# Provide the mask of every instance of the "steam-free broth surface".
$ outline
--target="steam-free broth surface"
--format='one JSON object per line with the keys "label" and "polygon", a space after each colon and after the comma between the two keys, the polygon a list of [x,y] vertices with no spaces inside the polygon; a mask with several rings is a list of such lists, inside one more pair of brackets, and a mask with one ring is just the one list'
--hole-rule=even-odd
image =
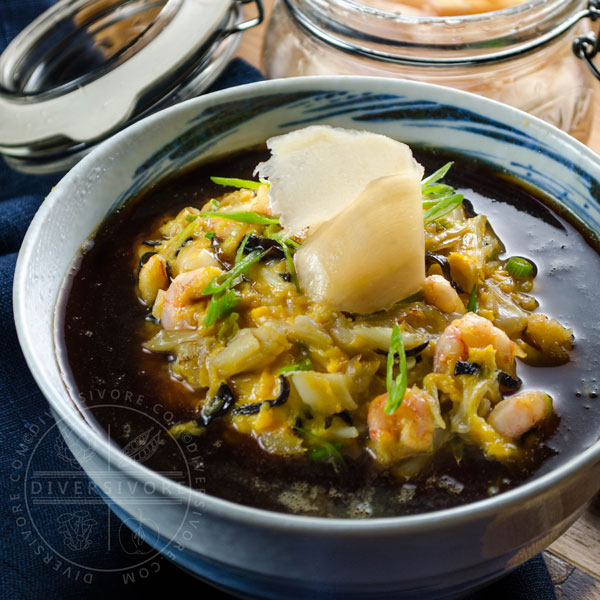
{"label": "steam-free broth surface", "polygon": [[[584,235],[527,189],[476,162],[452,157],[456,164],[445,180],[465,195],[477,213],[485,214],[510,255],[532,258],[538,270],[533,293],[540,302],[540,309],[574,330],[575,344],[570,363],[554,368],[531,368],[519,362],[518,373],[523,380],[523,389],[541,389],[551,394],[558,417],[548,427],[549,437],[519,464],[505,465],[487,460],[478,449],[468,448],[459,462],[449,446],[415,477],[403,482],[375,465],[367,454],[348,462],[348,469],[336,474],[328,463],[270,455],[261,450],[251,437],[224,430],[217,420],[191,443],[172,441],[165,432],[159,450],[144,460],[146,465],[165,474],[187,472],[190,466],[203,472],[191,485],[216,496],[258,508],[309,515],[362,518],[411,514],[449,507],[481,499],[503,491],[550,470],[592,444],[600,437],[600,408],[596,376],[600,361],[596,300],[600,289],[600,260],[592,236]],[[65,287],[59,318],[59,354],[70,391],[94,425],[103,429],[122,448],[148,430],[148,415],[167,428],[198,416],[192,408],[199,395],[171,378],[164,355],[146,352],[142,346],[156,325],[147,319],[148,309],[136,298],[135,249],[166,218],[173,218],[184,206],[199,206],[224,191],[210,182],[210,175],[223,174],[249,179],[256,164],[267,156],[263,151],[249,151],[181,174],[158,185],[111,216],[81,255]],[[446,162],[448,157],[417,150],[415,155],[428,174]]]}

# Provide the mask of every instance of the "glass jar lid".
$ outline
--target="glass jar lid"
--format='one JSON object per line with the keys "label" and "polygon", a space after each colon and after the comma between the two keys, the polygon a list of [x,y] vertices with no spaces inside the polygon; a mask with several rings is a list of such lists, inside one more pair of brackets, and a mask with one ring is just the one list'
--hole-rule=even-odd
{"label": "glass jar lid", "polygon": [[[262,22],[263,8],[260,0],[60,0],[17,35],[0,57],[0,151],[10,165],[20,170],[36,173],[56,172],[70,167],[96,144],[127,125],[157,110],[199,94],[211,84],[224,68],[239,44],[241,32]],[[243,21],[243,4],[255,4],[258,14],[255,18]]]}

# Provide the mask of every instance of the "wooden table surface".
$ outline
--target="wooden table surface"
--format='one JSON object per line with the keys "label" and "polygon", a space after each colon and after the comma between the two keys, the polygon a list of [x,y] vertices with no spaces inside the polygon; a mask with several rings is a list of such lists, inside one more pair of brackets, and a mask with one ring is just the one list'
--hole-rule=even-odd
{"label": "wooden table surface", "polygon": [[[600,495],[595,499],[577,522],[543,554],[556,587],[556,592],[558,600],[600,600]],[[257,67],[262,68],[261,54],[266,22],[259,27],[255,28],[246,33],[237,54]],[[600,92],[596,96],[596,106],[593,129],[588,146],[600,154]],[[274,0],[263,0],[268,16]]]}

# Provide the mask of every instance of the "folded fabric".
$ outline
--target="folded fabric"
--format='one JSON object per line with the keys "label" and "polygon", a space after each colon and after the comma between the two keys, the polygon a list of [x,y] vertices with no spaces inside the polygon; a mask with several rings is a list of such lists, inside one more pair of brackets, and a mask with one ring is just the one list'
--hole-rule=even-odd
{"label": "folded fabric", "polygon": [[[17,253],[27,228],[44,197],[60,177],[28,177],[10,170],[2,163],[0,169],[0,325],[2,343],[0,347],[0,429],[2,436],[0,455],[0,561],[0,596],[5,600],[43,598],[47,600],[69,598],[144,598],[167,586],[180,596],[188,591],[199,597],[210,593],[227,599],[227,594],[218,592],[181,571],[166,559],[159,555],[143,568],[127,571],[119,570],[130,563],[132,553],[143,556],[151,550],[139,540],[131,550],[118,543],[118,532],[113,519],[107,518],[107,508],[99,502],[77,507],[67,515],[59,505],[24,503],[24,474],[29,469],[42,473],[59,471],[68,465],[72,473],[80,468],[52,426],[53,422],[47,403],[33,380],[19,348],[12,315],[12,284]],[[493,585],[470,597],[474,600],[496,598],[548,600],[556,598],[544,561],[538,556]],[[5,0],[0,7],[0,51],[34,17],[53,3],[49,0]],[[212,88],[219,89],[262,79],[261,74],[242,60],[235,59]],[[60,550],[66,547],[77,553],[78,561],[63,559]],[[109,544],[94,544],[86,534],[93,525],[96,539],[108,540]],[[83,482],[88,480],[82,470],[78,475]],[[54,436],[43,434],[50,430],[54,430]]]}

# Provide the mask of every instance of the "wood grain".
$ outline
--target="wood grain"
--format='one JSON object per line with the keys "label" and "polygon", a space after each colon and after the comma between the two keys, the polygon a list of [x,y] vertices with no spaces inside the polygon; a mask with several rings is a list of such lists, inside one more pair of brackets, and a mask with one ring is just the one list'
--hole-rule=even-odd
{"label": "wood grain", "polygon": [[[600,600],[600,496],[598,496],[581,518],[545,552],[544,556],[554,581],[558,600]],[[261,54],[266,27],[266,22],[246,33],[237,54],[262,70]],[[595,151],[600,153],[600,89],[596,96],[594,122],[588,146]],[[263,0],[268,15],[271,11],[274,0]]]}

